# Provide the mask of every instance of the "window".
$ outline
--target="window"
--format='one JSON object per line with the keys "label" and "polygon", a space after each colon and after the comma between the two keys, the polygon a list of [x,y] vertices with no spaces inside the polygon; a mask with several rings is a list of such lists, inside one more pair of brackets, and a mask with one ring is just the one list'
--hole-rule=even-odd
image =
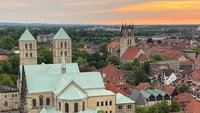
{"label": "window", "polygon": [[32,106],[35,107],[36,105],[36,99],[33,99],[32,102]]}
{"label": "window", "polygon": [[30,57],[32,57],[32,53],[30,53]]}
{"label": "window", "polygon": [[39,98],[40,106],[43,106],[43,96],[40,96]]}
{"label": "window", "polygon": [[14,97],[14,94],[12,94],[12,97]]}
{"label": "window", "polygon": [[122,109],[122,105],[119,105],[118,108],[120,111]]}
{"label": "window", "polygon": [[67,43],[65,41],[65,48],[67,48]]}
{"label": "window", "polygon": [[61,41],[61,48],[63,48],[63,43]]}
{"label": "window", "polygon": [[127,105],[127,109],[131,109],[133,107],[131,105]]}
{"label": "window", "polygon": [[32,49],[32,44],[29,44],[31,51]]}
{"label": "window", "polygon": [[99,106],[99,102],[97,102],[97,108]]}
{"label": "window", "polygon": [[65,56],[67,56],[67,52],[65,52]]}
{"label": "window", "polygon": [[82,111],[86,110],[85,109],[85,102],[83,102],[82,105]]}
{"label": "window", "polygon": [[69,104],[67,103],[65,103],[65,113],[68,113],[69,111]]}
{"label": "window", "polygon": [[104,102],[102,100],[101,105],[102,106],[104,106]]}
{"label": "window", "polygon": [[26,53],[26,57],[28,57],[28,53]]}
{"label": "window", "polygon": [[110,101],[110,105],[112,105],[112,101]]}
{"label": "window", "polygon": [[74,106],[74,111],[75,113],[78,112],[78,103],[75,103]]}
{"label": "window", "polygon": [[8,106],[8,102],[6,100],[4,103],[4,106]]}
{"label": "window", "polygon": [[5,98],[7,98],[7,95],[5,95]]}
{"label": "window", "polygon": [[46,105],[50,105],[50,98],[46,98]]}
{"label": "window", "polygon": [[17,97],[17,94],[15,94],[15,97]]}
{"label": "window", "polygon": [[25,49],[28,49],[28,45],[26,43],[25,45]]}
{"label": "window", "polygon": [[59,111],[61,111],[61,103],[59,101]]}
{"label": "window", "polygon": [[105,104],[106,107],[108,105],[108,101],[106,101]]}
{"label": "window", "polygon": [[109,112],[112,113],[112,111]]}

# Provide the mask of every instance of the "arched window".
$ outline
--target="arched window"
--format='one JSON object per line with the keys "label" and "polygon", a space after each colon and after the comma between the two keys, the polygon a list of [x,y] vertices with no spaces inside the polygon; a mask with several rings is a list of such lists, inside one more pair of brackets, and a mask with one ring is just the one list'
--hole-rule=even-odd
{"label": "arched window", "polygon": [[82,105],[82,111],[86,110],[85,109],[85,102],[83,102]]}
{"label": "arched window", "polygon": [[129,45],[129,40],[128,38],[127,44]]}
{"label": "arched window", "polygon": [[8,106],[8,102],[6,100],[4,103],[4,106]]}
{"label": "arched window", "polygon": [[43,96],[39,96],[39,100],[40,106],[43,106]]}
{"label": "arched window", "polygon": [[59,111],[61,111],[61,103],[59,101]]}
{"label": "arched window", "polygon": [[30,49],[32,50],[32,44],[29,44]]}
{"label": "arched window", "polygon": [[69,111],[69,104],[67,103],[65,103],[65,113],[68,113]]}
{"label": "arched window", "polygon": [[28,45],[26,43],[25,45],[25,49],[28,49]]}
{"label": "arched window", "polygon": [[50,105],[50,98],[46,98],[46,105]]}
{"label": "arched window", "polygon": [[63,48],[63,43],[61,41],[61,48]]}
{"label": "arched window", "polygon": [[110,101],[110,105],[112,105],[112,101]]}
{"label": "arched window", "polygon": [[33,99],[32,102],[32,106],[35,107],[36,105],[36,99]]}
{"label": "arched window", "polygon": [[65,48],[67,48],[67,43],[65,41]]}
{"label": "arched window", "polygon": [[75,113],[78,112],[78,103],[75,103],[74,106],[74,111]]}
{"label": "arched window", "polygon": [[131,43],[132,40],[130,39],[129,45],[131,45],[132,41]]}
{"label": "arched window", "polygon": [[106,107],[108,105],[108,101],[106,101],[105,104]]}

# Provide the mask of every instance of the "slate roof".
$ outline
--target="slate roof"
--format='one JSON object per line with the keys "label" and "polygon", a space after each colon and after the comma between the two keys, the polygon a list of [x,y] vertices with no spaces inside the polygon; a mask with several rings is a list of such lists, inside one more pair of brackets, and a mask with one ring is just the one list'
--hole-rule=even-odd
{"label": "slate roof", "polygon": [[136,102],[134,101],[120,93],[119,92],[116,96],[116,104],[132,104]]}
{"label": "slate roof", "polygon": [[0,93],[7,93],[14,92],[18,92],[18,89],[17,88],[13,88],[6,86],[0,85]]}
{"label": "slate roof", "polygon": [[136,105],[145,105],[146,103],[146,101],[142,94],[141,94],[139,90],[135,89],[133,89],[130,95],[130,97],[134,102],[135,100]]}
{"label": "slate roof", "polygon": [[53,39],[71,39],[68,34],[67,34],[63,28],[60,28],[58,32],[56,34]]}
{"label": "slate roof", "polygon": [[30,40],[34,41],[35,39],[31,33],[30,33],[28,29],[27,28],[20,38],[19,41],[21,41],[26,40],[24,41],[29,40]]}

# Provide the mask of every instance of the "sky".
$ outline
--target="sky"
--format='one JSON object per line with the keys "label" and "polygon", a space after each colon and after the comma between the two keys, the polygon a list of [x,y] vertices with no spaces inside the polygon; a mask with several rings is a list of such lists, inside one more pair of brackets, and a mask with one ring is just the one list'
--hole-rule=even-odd
{"label": "sky", "polygon": [[0,0],[0,22],[8,22],[31,23],[38,23],[71,24],[120,24],[124,23],[147,24],[200,24],[200,0]]}

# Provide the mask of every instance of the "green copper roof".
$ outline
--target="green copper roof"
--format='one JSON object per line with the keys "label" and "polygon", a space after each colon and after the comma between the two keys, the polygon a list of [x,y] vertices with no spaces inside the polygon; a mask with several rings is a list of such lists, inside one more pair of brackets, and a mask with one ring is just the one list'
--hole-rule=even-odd
{"label": "green copper roof", "polygon": [[[73,81],[79,86],[83,89],[92,89],[105,88],[101,74],[98,72],[79,72],[78,64],[76,63],[70,63],[66,64],[66,73],[62,74],[61,71],[61,64],[49,64],[29,65],[24,65],[25,72],[27,84],[28,93],[32,93],[49,92],[53,92],[57,95],[58,94],[72,81]],[[22,66],[20,66],[20,71],[22,70]]]}
{"label": "green copper roof", "polygon": [[64,112],[58,111],[54,108],[56,107],[50,106],[46,106],[48,107],[43,107],[43,109],[39,112],[42,113],[62,113]]}
{"label": "green copper roof", "polygon": [[129,104],[136,103],[134,101],[127,97],[119,93],[117,94],[116,95],[116,104]]}
{"label": "green copper roof", "polygon": [[20,38],[19,41],[26,40],[35,40],[35,39],[29,31],[27,28]]}
{"label": "green copper roof", "polygon": [[70,85],[66,87],[63,91],[64,92],[61,92],[58,96],[59,99],[64,100],[78,100],[86,98],[88,96],[84,93],[86,92],[82,92],[84,91],[79,88],[74,84],[68,84]]}
{"label": "green copper roof", "polygon": [[152,94],[145,90],[140,90],[141,93],[145,99],[149,99],[149,98],[151,95]]}
{"label": "green copper roof", "polygon": [[71,39],[67,33],[65,32],[63,28],[60,28],[60,29],[56,34],[53,39]]}
{"label": "green copper roof", "polygon": [[99,96],[111,96],[116,94],[108,90],[102,89],[91,89],[89,90],[84,90],[86,91],[88,96],[90,97]]}

